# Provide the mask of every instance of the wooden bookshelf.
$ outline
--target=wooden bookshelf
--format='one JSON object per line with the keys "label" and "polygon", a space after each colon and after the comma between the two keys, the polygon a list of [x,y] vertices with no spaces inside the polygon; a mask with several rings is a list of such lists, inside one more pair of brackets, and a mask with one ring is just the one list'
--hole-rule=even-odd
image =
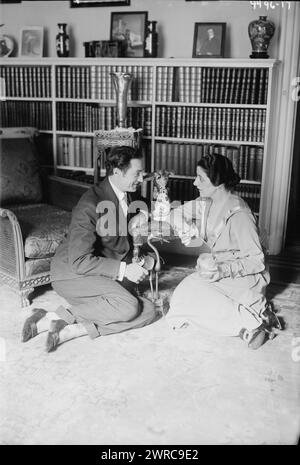
{"label": "wooden bookshelf", "polygon": [[116,125],[115,94],[110,72],[123,71],[133,73],[133,78],[128,97],[127,125],[143,129],[143,147],[146,170],[165,168],[173,172],[170,182],[172,200],[188,200],[196,195],[193,182],[197,161],[206,154],[216,151],[230,158],[242,181],[238,190],[255,212],[260,215],[268,157],[269,129],[272,122],[271,104],[277,60],[223,59],[74,59],[44,59],[39,60],[3,59],[0,69],[2,95],[1,100],[1,119],[3,126],[36,126],[45,137],[52,137],[53,171],[56,181],[64,177],[63,173],[70,177],[70,170],[76,173],[82,171],[91,176],[94,170],[93,161],[93,132],[98,129],[113,129]]}

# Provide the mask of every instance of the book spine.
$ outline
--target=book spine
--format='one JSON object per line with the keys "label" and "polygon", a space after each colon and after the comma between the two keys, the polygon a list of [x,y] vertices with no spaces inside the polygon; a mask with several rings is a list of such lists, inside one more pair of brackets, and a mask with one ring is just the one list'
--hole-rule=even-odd
{"label": "book spine", "polygon": [[267,105],[268,95],[268,86],[269,74],[269,70],[267,69],[265,69],[265,73],[264,88],[264,93],[263,104]]}
{"label": "book spine", "polygon": [[250,154],[250,146],[246,145],[245,148],[244,153],[244,157],[243,172],[241,177],[245,180],[248,179],[249,173]]}
{"label": "book spine", "polygon": [[255,104],[257,100],[257,71],[258,71],[255,67],[252,71],[252,79],[250,97],[250,102],[251,104]]}
{"label": "book spine", "polygon": [[241,104],[245,104],[245,98],[246,86],[246,82],[247,68],[243,68],[242,70],[241,85],[240,103]]}
{"label": "book spine", "polygon": [[251,68],[247,68],[246,71],[246,83],[245,100],[245,104],[246,104],[250,103],[250,99],[251,83],[251,78],[252,70]]}
{"label": "book spine", "polygon": [[215,69],[213,66],[211,69],[210,86],[210,90],[209,101],[210,103],[214,103],[215,101]]}
{"label": "book spine", "polygon": [[223,103],[229,103],[229,93],[231,78],[231,68],[226,68],[225,85],[224,99]]}
{"label": "book spine", "polygon": [[220,69],[218,66],[215,71],[215,76],[214,89],[215,87],[214,96],[214,103],[220,103]]}
{"label": "book spine", "polygon": [[234,91],[233,99],[233,103],[237,104],[240,103],[240,99],[241,81],[241,73],[242,69],[240,68],[238,68],[236,74],[236,83]]}
{"label": "book spine", "polygon": [[202,101],[202,95],[201,91],[202,81],[202,68],[199,66],[196,70],[196,95],[195,100],[197,103],[201,103]]}
{"label": "book spine", "polygon": [[255,180],[255,169],[256,159],[256,155],[255,151],[256,151],[255,147],[251,146],[249,150],[249,162],[248,175],[248,179],[251,180]]}
{"label": "book spine", "polygon": [[236,88],[236,76],[237,70],[238,69],[234,68],[232,70],[231,82],[230,83],[229,101],[230,104],[234,102],[234,92]]}
{"label": "book spine", "polygon": [[196,98],[196,91],[197,87],[196,78],[196,68],[195,66],[191,66],[190,69],[190,100],[191,102],[195,102]]}
{"label": "book spine", "polygon": [[256,157],[255,176],[255,180],[259,182],[263,181],[262,180],[263,162],[263,153],[264,151],[262,147],[258,147],[256,151]]}
{"label": "book spine", "polygon": [[160,66],[156,68],[156,72],[157,74],[156,79],[157,83],[156,88],[156,101],[161,102],[162,100],[162,66],[161,68]]}

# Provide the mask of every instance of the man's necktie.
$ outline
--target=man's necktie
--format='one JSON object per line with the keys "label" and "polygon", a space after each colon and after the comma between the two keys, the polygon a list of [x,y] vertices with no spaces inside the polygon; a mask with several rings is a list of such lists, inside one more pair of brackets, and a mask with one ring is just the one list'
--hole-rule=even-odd
{"label": "man's necktie", "polygon": [[127,217],[128,210],[128,206],[127,195],[126,193],[123,193],[123,197],[120,200],[120,204],[122,209],[124,213],[124,216]]}

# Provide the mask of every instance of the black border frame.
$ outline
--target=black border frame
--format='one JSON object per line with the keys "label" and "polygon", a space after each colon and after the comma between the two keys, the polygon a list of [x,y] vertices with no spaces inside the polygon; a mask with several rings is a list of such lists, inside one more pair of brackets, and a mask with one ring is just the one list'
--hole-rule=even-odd
{"label": "black border frame", "polygon": [[125,55],[125,58],[144,58],[145,56],[145,45],[146,33],[148,17],[148,11],[130,11],[122,12],[117,11],[119,12],[111,12],[110,34],[110,40],[115,40],[117,39],[113,39],[112,33],[113,29],[113,25],[114,17],[117,15],[127,16],[128,15],[135,15],[139,14],[140,15],[144,15],[144,28],[143,47],[143,53],[142,57],[126,57]]}
{"label": "black border frame", "polygon": [[101,7],[122,6],[130,6],[130,0],[121,0],[105,2],[100,0],[94,1],[83,2],[78,4],[74,1],[76,0],[71,0],[70,3],[70,7],[73,8],[94,7]]}

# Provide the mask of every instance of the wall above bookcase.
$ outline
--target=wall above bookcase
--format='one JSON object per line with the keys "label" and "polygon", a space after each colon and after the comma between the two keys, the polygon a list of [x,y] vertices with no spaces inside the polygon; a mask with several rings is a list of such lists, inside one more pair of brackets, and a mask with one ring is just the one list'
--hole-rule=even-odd
{"label": "wall above bookcase", "polygon": [[[124,7],[124,11],[148,11],[148,19],[158,19],[158,31],[159,35],[158,56],[163,58],[174,57],[180,57],[185,58],[192,57],[194,26],[195,22],[226,22],[228,26],[225,45],[225,56],[236,58],[248,57],[251,52],[251,46],[247,32],[248,23],[257,18],[259,14],[266,14],[276,25],[279,31],[282,23],[282,6],[267,10],[263,1],[261,8],[253,9],[248,1],[228,2],[213,1],[205,2],[185,2],[181,0],[132,0],[130,6]],[[57,23],[62,22],[68,23],[72,35],[71,56],[80,58],[84,56],[83,42],[94,40],[107,40],[110,35],[110,20],[112,11],[118,11],[119,7],[89,8],[72,9],[68,0],[47,2],[42,0],[33,2],[27,1],[15,5],[1,4],[1,10],[7,33],[13,36],[17,42],[23,25],[34,24],[42,25],[47,32],[45,36],[45,56],[56,57],[55,36],[57,32]],[[271,44],[269,51],[271,57],[277,57],[279,49],[276,36]]]}

